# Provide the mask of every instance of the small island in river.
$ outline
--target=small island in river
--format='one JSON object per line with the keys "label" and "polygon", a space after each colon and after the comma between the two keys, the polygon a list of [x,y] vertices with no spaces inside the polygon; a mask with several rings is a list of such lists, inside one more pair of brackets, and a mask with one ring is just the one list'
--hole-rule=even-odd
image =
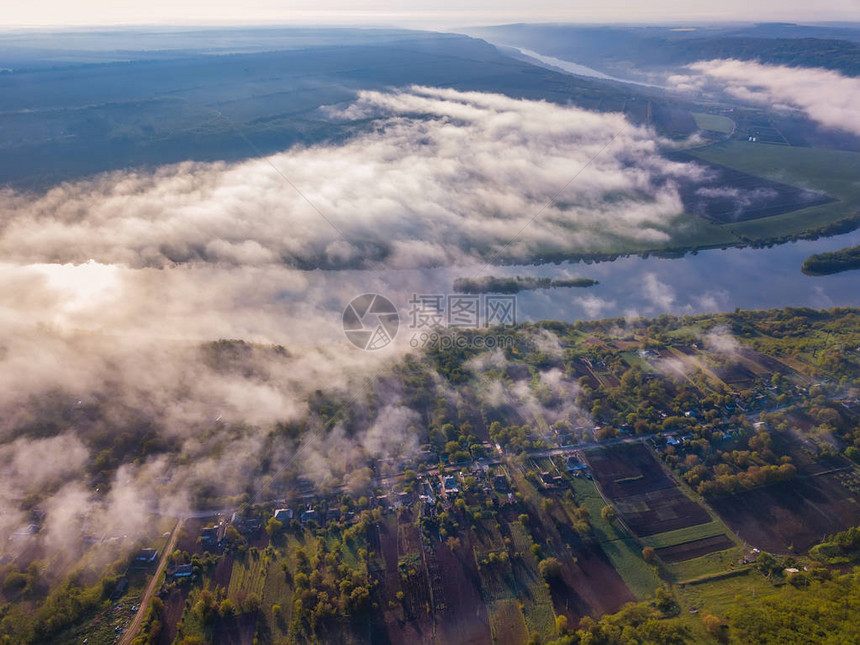
{"label": "small island in river", "polygon": [[488,276],[477,278],[459,278],[454,281],[454,292],[469,294],[496,293],[511,294],[526,290],[531,290],[557,288],[581,288],[590,287],[599,284],[597,280],[586,278],[575,278],[559,279],[528,277],[511,277]]}
{"label": "small island in river", "polygon": [[812,255],[803,262],[802,267],[803,274],[811,275],[828,275],[854,269],[860,269],[860,245],[831,252],[826,252]]}

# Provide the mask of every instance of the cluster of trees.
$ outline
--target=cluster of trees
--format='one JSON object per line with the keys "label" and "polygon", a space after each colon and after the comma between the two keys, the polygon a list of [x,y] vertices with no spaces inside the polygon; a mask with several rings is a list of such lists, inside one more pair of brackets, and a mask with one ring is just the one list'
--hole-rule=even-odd
{"label": "cluster of trees", "polygon": [[854,561],[860,556],[860,527],[852,527],[844,531],[828,537],[820,544],[815,546],[810,551],[810,555],[814,558],[829,563],[844,563]]}
{"label": "cluster of trees", "polygon": [[723,432],[710,427],[696,427],[691,438],[680,446],[667,446],[662,458],[672,467],[680,473],[685,482],[703,496],[710,497],[736,493],[760,486],[793,479],[797,471],[790,455],[783,454],[777,445],[787,445],[788,441],[775,441],[772,430],[761,427],[753,433],[751,424],[742,417],[738,417],[733,431],[737,436],[732,440],[733,450],[726,449],[726,439]]}
{"label": "cluster of trees", "polygon": [[[367,572],[367,550],[360,550],[358,568],[353,568],[343,557],[343,544],[337,540],[327,548],[325,540],[317,540],[315,552],[308,553],[303,547],[297,547],[293,555],[296,571],[292,578],[294,588],[292,620],[290,626],[290,634],[301,640],[313,641],[320,628],[338,617],[353,619],[370,609],[370,597],[373,584]],[[291,575],[287,569],[284,575]]]}
{"label": "cluster of trees", "polygon": [[109,598],[108,588],[104,581],[90,586],[83,586],[70,579],[68,579],[53,588],[31,616],[24,612],[14,612],[4,618],[0,627],[3,633],[12,637],[12,642],[29,643],[40,643],[51,642],[52,637],[64,629],[80,621],[83,616],[96,609]]}
{"label": "cluster of trees", "polygon": [[[482,567],[493,567],[494,565],[507,563],[509,559],[509,553],[507,548],[499,550],[491,551],[479,559],[478,564]],[[510,542],[509,538],[505,538],[507,547]]]}
{"label": "cluster of trees", "polygon": [[848,270],[860,268],[860,245],[856,246],[850,247],[835,251],[811,255],[802,263],[802,272],[812,275],[826,275],[840,272]]}
{"label": "cluster of trees", "polygon": [[457,428],[452,422],[443,424],[440,429],[431,428],[428,433],[429,443],[441,454],[447,455],[449,462],[454,463],[463,462],[485,456],[485,448],[474,434],[471,424],[467,421],[463,421]]}
{"label": "cluster of trees", "polygon": [[728,474],[718,475],[712,480],[702,482],[697,488],[697,492],[707,497],[712,497],[729,494],[734,494],[744,490],[782,481],[792,480],[796,474],[796,468],[793,464],[787,463],[779,466],[773,465],[760,466],[754,465],[742,472],[735,475]]}
{"label": "cluster of trees", "polygon": [[556,624],[561,634],[556,640],[551,641],[548,645],[621,645],[641,643],[651,645],[683,645],[691,642],[691,631],[676,618],[666,618],[667,614],[661,610],[658,603],[630,603],[615,614],[607,615],[596,621],[588,617],[582,618],[579,629],[568,632],[565,621]]}
{"label": "cluster of trees", "polygon": [[107,605],[120,577],[119,572],[127,566],[127,558],[122,558],[96,570],[84,568],[74,570],[65,576],[57,578],[48,568],[48,562],[35,561],[22,571],[9,564],[3,568],[2,594],[4,601],[0,609],[0,643],[41,643],[52,642],[57,634],[70,627],[79,623],[87,616]]}
{"label": "cluster of trees", "polygon": [[[577,402],[590,411],[593,419],[607,426],[624,427],[638,434],[651,434],[668,430],[686,430],[696,426],[696,419],[685,416],[686,411],[697,408],[704,420],[713,420],[720,416],[720,407],[729,401],[728,395],[716,395],[703,398],[700,391],[691,383],[704,378],[701,374],[690,374],[691,381],[668,375],[655,376],[644,372],[638,365],[628,367],[617,350],[604,350],[598,353],[609,371],[618,378],[619,384],[613,387],[601,384],[594,385],[588,377],[581,377],[579,381],[580,389]],[[572,373],[576,368],[571,359],[566,368]],[[612,437],[611,433],[604,438]]]}
{"label": "cluster of trees", "polygon": [[[258,593],[250,593],[243,595],[240,602],[236,604],[228,597],[227,590],[220,586],[212,590],[205,588],[192,590],[186,600],[186,610],[178,626],[177,642],[185,644],[209,642],[214,634],[221,630],[224,622],[239,614],[251,614],[260,610],[261,599]],[[154,605],[154,610],[151,614],[152,621],[149,628],[149,639],[153,640],[153,627],[159,630],[162,617],[158,605]]]}
{"label": "cluster of trees", "polygon": [[541,576],[550,584],[552,584],[561,579],[562,573],[562,565],[560,561],[553,557],[549,557],[541,560],[538,564],[538,569]]}
{"label": "cluster of trees", "polygon": [[544,438],[540,436],[536,428],[530,425],[516,426],[518,425],[504,426],[499,421],[494,421],[490,426],[489,430],[491,441],[498,444],[507,450],[518,453],[548,448],[548,444]]}

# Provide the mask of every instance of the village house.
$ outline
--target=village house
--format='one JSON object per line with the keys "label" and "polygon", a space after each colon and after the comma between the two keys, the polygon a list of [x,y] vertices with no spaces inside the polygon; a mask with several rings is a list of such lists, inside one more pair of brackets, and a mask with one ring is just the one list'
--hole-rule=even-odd
{"label": "village house", "polygon": [[183,564],[177,566],[175,570],[173,571],[172,576],[174,579],[178,579],[189,578],[193,575],[193,568],[191,564]]}
{"label": "village house", "polygon": [[274,511],[274,519],[285,524],[289,523],[294,518],[294,513],[292,509],[288,508],[281,508]]}
{"label": "village house", "polygon": [[154,548],[144,548],[139,551],[135,557],[135,563],[145,565],[155,562],[158,556],[158,550]]}

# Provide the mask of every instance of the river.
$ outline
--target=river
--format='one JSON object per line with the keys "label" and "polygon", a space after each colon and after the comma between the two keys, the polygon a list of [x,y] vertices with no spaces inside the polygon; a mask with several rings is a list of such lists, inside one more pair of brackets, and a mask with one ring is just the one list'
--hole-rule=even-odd
{"label": "river", "polygon": [[661,86],[630,79],[625,79],[608,75],[597,70],[581,64],[554,57],[541,54],[532,50],[513,46],[506,45],[504,46],[517,51],[524,56],[528,57],[569,74],[586,77],[625,83],[649,87],[655,87],[663,89]]}
{"label": "river", "polygon": [[585,277],[598,280],[600,284],[587,288],[560,288],[523,291],[517,294],[517,316],[519,322],[549,319],[567,321],[612,317],[653,316],[664,313],[689,314],[796,306],[826,308],[837,306],[860,306],[860,270],[818,277],[804,275],[800,268],[803,260],[811,254],[860,244],[860,230],[847,234],[815,240],[803,240],[766,248],[732,248],[701,251],[678,258],[668,258],[631,256],[600,263],[569,263],[496,267],[465,266],[418,270],[316,272],[311,288],[335,294],[376,292],[388,296],[400,310],[402,320],[408,319],[410,295],[450,295],[454,278],[480,275],[548,277],[552,278]]}

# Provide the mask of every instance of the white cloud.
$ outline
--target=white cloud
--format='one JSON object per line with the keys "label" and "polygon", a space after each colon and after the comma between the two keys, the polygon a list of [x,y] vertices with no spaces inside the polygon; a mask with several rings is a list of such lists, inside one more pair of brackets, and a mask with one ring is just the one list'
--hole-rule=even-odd
{"label": "white cloud", "polygon": [[729,357],[733,357],[740,351],[740,345],[730,330],[727,326],[722,325],[711,329],[704,337],[705,346],[712,351]]}
{"label": "white cloud", "polygon": [[[154,173],[122,172],[57,187],[38,197],[6,191],[0,211],[0,251],[7,260],[32,263],[121,263],[133,267],[166,267],[185,262],[251,266],[279,264],[341,267],[356,264],[401,267],[449,264],[468,254],[523,259],[541,251],[568,252],[605,250],[614,238],[666,241],[664,229],[683,209],[672,178],[702,175],[695,165],[670,162],[659,154],[659,142],[650,130],[628,124],[621,114],[601,114],[542,102],[518,100],[498,95],[416,87],[406,92],[363,92],[355,104],[335,114],[343,118],[376,118],[377,129],[343,144],[300,149],[232,165],[187,163],[163,168]],[[546,203],[588,165],[558,197],[559,205]],[[287,176],[309,201],[304,200],[281,175]]]}
{"label": "white cloud", "polygon": [[644,273],[642,280],[643,293],[657,311],[662,312],[667,312],[671,310],[676,301],[676,296],[673,288],[659,279],[655,273]]}
{"label": "white cloud", "polygon": [[719,88],[731,95],[747,102],[766,105],[779,109],[794,109],[802,111],[811,119],[827,127],[842,130],[856,135],[860,134],[860,78],[847,77],[835,71],[824,69],[769,65],[756,62],[733,60],[713,60],[697,62],[688,66],[690,73],[672,76],[669,80],[678,90],[697,91]]}

